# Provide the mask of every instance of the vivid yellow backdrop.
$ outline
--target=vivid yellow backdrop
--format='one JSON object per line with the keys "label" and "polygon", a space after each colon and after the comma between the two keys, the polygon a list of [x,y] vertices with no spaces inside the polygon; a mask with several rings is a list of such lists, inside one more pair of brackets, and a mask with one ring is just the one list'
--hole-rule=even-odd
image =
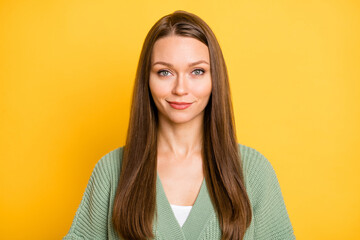
{"label": "vivid yellow backdrop", "polygon": [[359,179],[360,141],[360,5],[358,1],[261,1],[257,0],[229,1],[201,1],[183,0],[179,3],[166,1],[85,1],[71,0],[33,1],[0,1],[0,10],[0,217],[1,239],[60,239],[67,233],[95,163],[106,153],[124,144],[128,121],[131,93],[138,59],[144,38],[150,28],[160,17],[177,9],[187,10],[201,16],[214,31],[221,45],[229,71],[239,142],[257,149],[267,157],[276,171],[297,239],[360,239],[360,183]]}

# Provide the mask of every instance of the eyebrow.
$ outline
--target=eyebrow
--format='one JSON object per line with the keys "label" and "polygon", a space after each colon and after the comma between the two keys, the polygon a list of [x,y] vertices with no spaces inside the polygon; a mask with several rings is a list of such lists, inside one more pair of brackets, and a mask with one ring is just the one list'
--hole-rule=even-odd
{"label": "eyebrow", "polygon": [[[189,64],[189,67],[202,63],[208,64],[209,66],[209,63],[204,60],[199,60],[201,61],[197,61]],[[173,66],[172,64],[161,61],[157,61],[159,62],[155,62],[153,65],[153,66],[157,64],[160,64],[165,65],[170,67],[174,67]]]}

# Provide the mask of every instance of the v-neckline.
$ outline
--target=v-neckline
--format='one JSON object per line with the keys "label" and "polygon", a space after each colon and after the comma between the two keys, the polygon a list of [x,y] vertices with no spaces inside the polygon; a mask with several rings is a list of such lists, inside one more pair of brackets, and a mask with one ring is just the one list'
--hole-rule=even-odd
{"label": "v-neckline", "polygon": [[215,213],[207,188],[205,178],[203,180],[198,194],[194,204],[192,207],[188,216],[182,227],[179,224],[175,216],[171,207],[170,203],[167,198],[160,178],[157,172],[156,190],[157,214],[158,228],[161,234],[165,239],[188,240],[198,239],[207,222],[211,215]]}

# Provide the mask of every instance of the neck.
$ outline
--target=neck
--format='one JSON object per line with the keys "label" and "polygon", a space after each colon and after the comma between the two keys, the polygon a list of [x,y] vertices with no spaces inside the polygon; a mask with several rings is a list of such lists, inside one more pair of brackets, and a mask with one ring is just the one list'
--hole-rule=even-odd
{"label": "neck", "polygon": [[185,159],[189,156],[200,153],[202,149],[203,133],[203,114],[195,118],[190,121],[183,123],[175,123],[168,120],[161,116],[159,116],[159,126],[157,138],[158,152],[161,153],[174,156],[176,160],[177,159]]}

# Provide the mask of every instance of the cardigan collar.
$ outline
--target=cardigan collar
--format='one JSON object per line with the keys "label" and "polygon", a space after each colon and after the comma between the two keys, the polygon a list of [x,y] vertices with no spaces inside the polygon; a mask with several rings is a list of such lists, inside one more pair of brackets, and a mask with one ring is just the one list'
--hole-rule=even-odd
{"label": "cardigan collar", "polygon": [[204,178],[197,197],[193,206],[185,222],[181,228],[174,214],[169,202],[167,198],[160,179],[157,172],[156,191],[156,205],[157,219],[155,219],[157,227],[156,226],[157,234],[161,235],[165,239],[174,239],[181,240],[198,239],[201,233],[205,227],[210,217],[215,213],[207,188],[205,178]]}

